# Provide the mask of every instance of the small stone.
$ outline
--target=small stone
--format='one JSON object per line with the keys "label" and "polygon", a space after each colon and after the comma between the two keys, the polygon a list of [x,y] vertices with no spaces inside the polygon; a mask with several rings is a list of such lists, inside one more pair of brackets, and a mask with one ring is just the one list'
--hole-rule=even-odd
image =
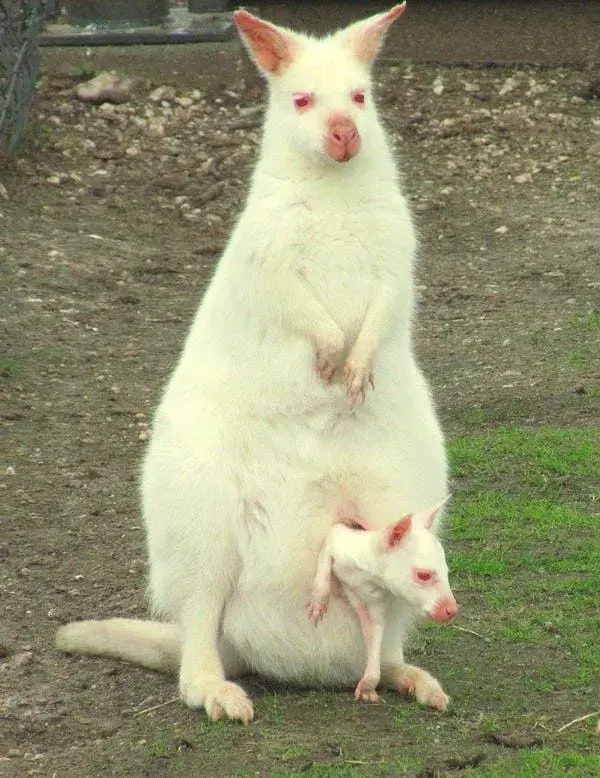
{"label": "small stone", "polygon": [[140,152],[139,148],[132,146],[133,147],[128,147],[125,151],[125,155],[128,157],[132,158],[138,156]]}
{"label": "small stone", "polygon": [[188,97],[179,97],[175,99],[175,101],[180,107],[185,108],[189,108],[193,103],[194,102],[192,98]]}
{"label": "small stone", "polygon": [[437,75],[433,83],[432,89],[434,94],[438,96],[442,94],[444,90],[444,86],[443,81],[440,75]]}
{"label": "small stone", "polygon": [[533,179],[532,174],[528,172],[515,176],[514,181],[518,184],[528,183],[532,181]]}
{"label": "small stone", "polygon": [[6,467],[5,471],[5,475],[9,476],[13,476],[15,475],[15,471],[14,467],[9,465],[9,466]]}
{"label": "small stone", "polygon": [[158,87],[151,92],[148,96],[151,102],[159,103],[165,100],[170,100],[174,99],[175,95],[175,88],[171,86],[163,85]]}
{"label": "small stone", "polygon": [[19,653],[12,659],[11,664],[14,669],[19,669],[28,665],[33,662],[33,655],[32,651],[27,650]]}
{"label": "small stone", "polygon": [[587,150],[587,153],[592,156],[600,156],[600,141],[598,141],[590,146]]}
{"label": "small stone", "polygon": [[498,93],[501,96],[503,96],[514,90],[517,85],[517,81],[512,77],[508,77],[504,82]]}
{"label": "small stone", "polygon": [[263,112],[263,106],[259,105],[240,107],[238,111],[240,116],[246,118],[252,117],[257,115]]}
{"label": "small stone", "polygon": [[528,129],[535,126],[535,122],[522,112],[514,110],[508,110],[501,113],[498,117],[498,123],[499,127],[507,131],[522,130]]}
{"label": "small stone", "polygon": [[154,118],[149,120],[147,130],[147,134],[152,137],[158,138],[162,138],[165,134],[165,130],[163,122],[159,118]]}
{"label": "small stone", "polygon": [[113,103],[120,103],[127,102],[131,97],[132,85],[132,80],[123,78],[114,73],[103,72],[91,80],[76,86],[75,92],[78,98],[87,102],[104,103],[108,102]]}
{"label": "small stone", "polygon": [[505,225],[504,225],[495,229],[495,233],[503,235],[507,233],[510,229]]}

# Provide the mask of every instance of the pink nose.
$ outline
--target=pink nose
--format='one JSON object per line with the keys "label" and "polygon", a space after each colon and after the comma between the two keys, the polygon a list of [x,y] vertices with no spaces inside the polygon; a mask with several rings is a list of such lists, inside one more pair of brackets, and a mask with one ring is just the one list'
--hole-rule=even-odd
{"label": "pink nose", "polygon": [[456,615],[458,608],[456,601],[453,595],[449,595],[439,601],[434,608],[429,614],[433,620],[440,622],[446,622],[451,620]]}
{"label": "pink nose", "polygon": [[360,148],[360,136],[356,126],[350,117],[340,115],[332,117],[329,121],[325,147],[326,146],[326,154],[336,161],[340,162],[344,162],[348,161],[357,154]]}

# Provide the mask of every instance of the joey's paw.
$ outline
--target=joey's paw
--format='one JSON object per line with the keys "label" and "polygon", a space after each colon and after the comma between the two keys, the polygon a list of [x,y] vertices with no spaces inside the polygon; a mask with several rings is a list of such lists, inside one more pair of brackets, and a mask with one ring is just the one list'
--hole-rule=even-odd
{"label": "joey's paw", "polygon": [[307,601],[306,608],[307,615],[310,621],[316,626],[324,617],[328,609],[328,599],[312,599]]}
{"label": "joey's paw", "polygon": [[443,711],[447,709],[450,699],[444,692],[438,681],[428,673],[420,668],[406,665],[396,671],[396,688],[398,692],[411,694],[416,698],[418,702],[438,710]]}
{"label": "joey's paw", "polygon": [[357,701],[374,702],[379,702],[380,698],[375,689],[374,685],[369,681],[363,678],[359,682],[354,692],[354,696]]}
{"label": "joey's paw", "polygon": [[354,362],[350,358],[346,363],[344,369],[344,381],[346,385],[347,397],[350,406],[353,407],[359,402],[364,404],[369,386],[374,389],[374,377],[370,365],[360,365]]}

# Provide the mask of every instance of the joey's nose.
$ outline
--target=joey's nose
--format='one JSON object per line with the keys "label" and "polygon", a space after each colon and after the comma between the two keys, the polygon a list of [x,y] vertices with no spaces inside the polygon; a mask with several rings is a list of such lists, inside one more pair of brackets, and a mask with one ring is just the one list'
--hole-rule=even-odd
{"label": "joey's nose", "polygon": [[446,622],[451,620],[456,615],[458,608],[456,601],[452,595],[444,598],[439,601],[430,613],[432,619],[439,622]]}
{"label": "joey's nose", "polygon": [[341,162],[345,162],[356,156],[360,148],[360,136],[356,126],[350,117],[344,116],[335,116],[329,120],[325,146],[327,155],[336,161]]}

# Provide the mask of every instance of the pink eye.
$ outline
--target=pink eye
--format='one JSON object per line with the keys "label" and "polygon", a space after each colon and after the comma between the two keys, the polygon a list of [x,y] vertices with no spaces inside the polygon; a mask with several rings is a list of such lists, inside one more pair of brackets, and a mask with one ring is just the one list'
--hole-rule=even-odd
{"label": "pink eye", "polygon": [[416,577],[418,581],[423,582],[427,582],[431,580],[433,576],[432,572],[428,570],[417,570],[416,573]]}
{"label": "pink eye", "polygon": [[364,91],[360,90],[357,90],[352,93],[352,99],[355,104],[359,105],[363,105],[365,102],[365,95]]}
{"label": "pink eye", "polygon": [[298,109],[303,109],[308,107],[312,104],[313,100],[313,95],[306,93],[295,93],[293,97],[294,106]]}

